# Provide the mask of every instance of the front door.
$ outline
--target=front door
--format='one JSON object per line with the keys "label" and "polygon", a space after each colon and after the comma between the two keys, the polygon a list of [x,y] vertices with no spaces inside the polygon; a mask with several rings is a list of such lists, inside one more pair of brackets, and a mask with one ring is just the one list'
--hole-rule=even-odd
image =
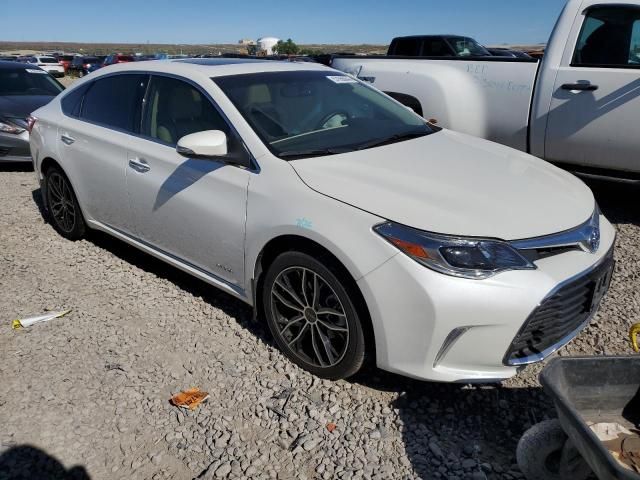
{"label": "front door", "polygon": [[131,142],[127,155],[126,177],[133,219],[136,226],[136,235],[146,243],[180,260],[244,289],[244,240],[247,194],[250,172],[238,167],[225,164],[222,160],[186,158],[175,151],[177,141],[187,134],[207,130],[223,130],[227,135],[230,151],[244,148],[236,139],[229,126],[209,99],[200,89],[187,81],[167,76],[155,75],[151,78],[145,102],[140,136]]}
{"label": "front door", "polygon": [[599,3],[588,8],[577,17],[573,32],[578,32],[575,48],[570,41],[571,50],[566,52],[557,75],[547,123],[545,150],[545,158],[551,161],[576,163],[581,165],[640,172],[640,157],[638,153],[640,98],[640,7],[609,3],[603,5]]}

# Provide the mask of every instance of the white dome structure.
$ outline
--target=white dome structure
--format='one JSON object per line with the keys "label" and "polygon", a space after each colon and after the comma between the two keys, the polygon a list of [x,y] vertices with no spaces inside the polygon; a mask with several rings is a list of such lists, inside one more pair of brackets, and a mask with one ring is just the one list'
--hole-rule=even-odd
{"label": "white dome structure", "polygon": [[257,40],[257,49],[259,52],[263,52],[267,55],[271,55],[274,53],[273,49],[279,41],[280,39],[273,37],[262,37]]}

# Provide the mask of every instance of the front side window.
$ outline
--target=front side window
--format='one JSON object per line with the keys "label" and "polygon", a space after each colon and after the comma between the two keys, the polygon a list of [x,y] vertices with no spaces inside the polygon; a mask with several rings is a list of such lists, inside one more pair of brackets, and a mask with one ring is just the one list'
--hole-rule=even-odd
{"label": "front side window", "polygon": [[216,77],[212,79],[223,91],[263,141],[275,155],[288,159],[331,154],[363,149],[425,135],[435,131],[424,120],[380,92],[340,72],[329,70],[270,72]]}
{"label": "front side window", "polygon": [[146,83],[147,76],[142,74],[122,74],[101,78],[93,82],[84,97],[82,105],[81,119],[126,131],[135,132],[136,117],[138,116],[139,107]]}
{"label": "front side window", "polygon": [[590,9],[586,15],[573,57],[572,66],[622,67],[640,65],[640,9],[636,8],[620,6],[605,6]]}
{"label": "front side window", "polygon": [[428,38],[424,40],[423,49],[423,56],[451,56],[451,51],[447,44],[443,39],[435,38]]}
{"label": "front side window", "polygon": [[191,133],[209,130],[220,130],[229,135],[229,128],[226,122],[206,97],[197,89],[188,83],[178,79],[161,76],[153,76],[145,102],[145,109],[141,133],[146,136],[160,141],[169,145],[175,146],[180,138]]}
{"label": "front side window", "polygon": [[0,96],[37,95],[47,95],[54,96],[61,92],[64,88],[45,71],[36,67],[27,66],[26,68],[4,69],[0,69]]}
{"label": "front side window", "polygon": [[456,56],[491,56],[490,52],[484,47],[471,38],[467,37],[447,37],[448,42],[454,50]]}

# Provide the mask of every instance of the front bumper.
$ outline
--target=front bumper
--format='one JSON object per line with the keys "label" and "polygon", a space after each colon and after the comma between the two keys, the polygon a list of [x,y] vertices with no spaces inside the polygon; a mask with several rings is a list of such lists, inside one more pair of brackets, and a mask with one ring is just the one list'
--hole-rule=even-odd
{"label": "front bumper", "polygon": [[[570,279],[591,270],[606,259],[615,239],[615,231],[609,222],[601,215],[601,241],[599,249],[594,254],[578,251],[570,251],[536,261],[537,270],[508,271],[485,280],[473,280],[453,277],[434,272],[400,253],[358,281],[368,306],[375,332],[377,364],[380,368],[419,379],[438,381],[477,382],[499,381],[515,374],[521,363],[508,363],[505,357],[525,323],[549,295]],[[581,328],[575,328],[569,337],[564,336],[545,353],[550,354],[580,332]],[[541,360],[545,355],[528,358],[524,363]],[[577,327],[584,327],[587,323],[583,322]]]}
{"label": "front bumper", "polygon": [[18,135],[0,132],[0,163],[7,162],[32,162],[29,143],[29,133],[25,131]]}

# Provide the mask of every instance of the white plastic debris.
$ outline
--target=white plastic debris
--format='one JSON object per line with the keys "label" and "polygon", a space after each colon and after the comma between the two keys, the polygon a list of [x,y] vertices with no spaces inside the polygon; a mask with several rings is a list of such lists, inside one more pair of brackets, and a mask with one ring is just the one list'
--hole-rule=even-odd
{"label": "white plastic debris", "polygon": [[64,311],[52,312],[42,315],[28,317],[26,318],[13,320],[12,325],[12,329],[26,328],[38,323],[46,322],[47,321],[64,316],[71,312],[70,308],[69,310]]}

